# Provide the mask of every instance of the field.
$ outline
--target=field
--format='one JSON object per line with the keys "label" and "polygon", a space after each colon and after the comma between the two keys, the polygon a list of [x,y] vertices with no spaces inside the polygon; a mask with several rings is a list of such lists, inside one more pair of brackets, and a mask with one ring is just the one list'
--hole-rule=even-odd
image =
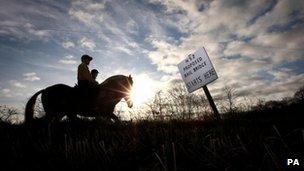
{"label": "field", "polygon": [[[0,143],[1,167],[7,170],[61,170],[65,169],[72,170],[211,170],[285,170],[286,168],[303,169],[304,156],[304,134],[303,121],[304,107],[300,104],[293,105],[277,108],[258,110],[242,113],[226,114],[224,118],[220,121],[173,120],[167,121],[151,121],[123,122],[119,124],[109,123],[99,120],[80,120],[76,122],[65,121],[54,124],[48,124],[43,121],[37,121],[30,125],[12,125],[4,122],[0,122]],[[300,159],[300,166],[287,166],[287,158]]]}

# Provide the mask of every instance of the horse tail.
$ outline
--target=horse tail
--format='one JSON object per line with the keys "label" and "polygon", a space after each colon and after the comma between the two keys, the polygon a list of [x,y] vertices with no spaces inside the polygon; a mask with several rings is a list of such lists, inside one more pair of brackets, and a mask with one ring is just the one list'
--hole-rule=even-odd
{"label": "horse tail", "polygon": [[33,120],[34,110],[34,106],[36,102],[36,100],[39,94],[41,94],[44,90],[45,89],[41,90],[34,94],[29,100],[26,105],[25,110],[25,123],[27,123]]}

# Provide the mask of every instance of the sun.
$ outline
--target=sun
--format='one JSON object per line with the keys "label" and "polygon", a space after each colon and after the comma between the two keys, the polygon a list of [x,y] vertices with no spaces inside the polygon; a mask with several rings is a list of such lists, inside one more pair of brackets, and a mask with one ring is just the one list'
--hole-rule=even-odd
{"label": "sun", "polygon": [[138,106],[142,105],[154,96],[155,88],[155,84],[153,80],[146,74],[140,74],[142,75],[134,76],[133,79],[133,87],[130,94],[131,94],[131,98],[134,104],[134,105]]}

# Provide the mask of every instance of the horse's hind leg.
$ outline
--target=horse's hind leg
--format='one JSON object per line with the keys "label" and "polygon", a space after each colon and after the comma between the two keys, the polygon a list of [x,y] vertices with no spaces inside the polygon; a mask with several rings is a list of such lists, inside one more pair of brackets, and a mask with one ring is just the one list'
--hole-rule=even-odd
{"label": "horse's hind leg", "polygon": [[53,116],[53,114],[49,112],[46,112],[45,115],[45,119],[48,123],[52,122]]}
{"label": "horse's hind leg", "polygon": [[45,118],[48,123],[55,123],[60,121],[61,120],[63,116],[58,113],[54,112],[47,111],[49,112],[46,112]]}

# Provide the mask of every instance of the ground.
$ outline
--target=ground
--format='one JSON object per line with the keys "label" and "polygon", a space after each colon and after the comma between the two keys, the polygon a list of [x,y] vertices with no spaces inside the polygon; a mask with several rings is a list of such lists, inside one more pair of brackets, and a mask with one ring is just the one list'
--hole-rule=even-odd
{"label": "ground", "polygon": [[[303,105],[298,104],[280,108],[257,110],[247,112],[228,114],[220,121],[175,120],[167,121],[148,121],[126,122],[118,124],[95,120],[81,120],[74,122],[65,121],[55,124],[48,124],[42,121],[37,121],[29,125],[12,125],[4,122],[0,122],[0,148],[1,166],[8,169],[37,170],[60,170],[64,169],[73,170],[187,170],[268,170],[303,169],[304,161],[304,150]],[[287,166],[287,158],[299,159],[301,166]]]}

